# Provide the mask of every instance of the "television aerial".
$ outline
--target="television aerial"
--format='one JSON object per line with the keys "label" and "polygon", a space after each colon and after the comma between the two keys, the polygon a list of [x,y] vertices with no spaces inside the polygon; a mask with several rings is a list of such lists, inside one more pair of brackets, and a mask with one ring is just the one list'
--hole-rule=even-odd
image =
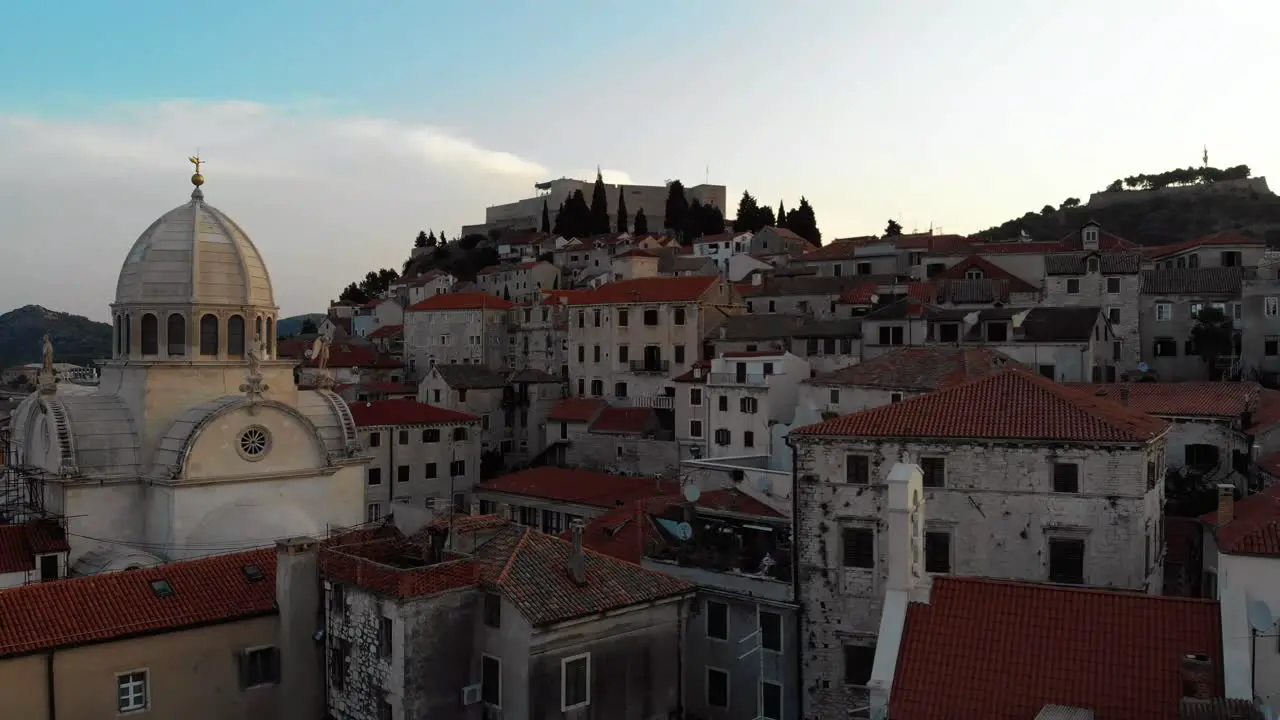
{"label": "television aerial", "polygon": [[691,539],[693,535],[693,530],[690,524],[685,522],[679,522],[674,529],[674,534],[677,539],[681,541],[687,541]]}

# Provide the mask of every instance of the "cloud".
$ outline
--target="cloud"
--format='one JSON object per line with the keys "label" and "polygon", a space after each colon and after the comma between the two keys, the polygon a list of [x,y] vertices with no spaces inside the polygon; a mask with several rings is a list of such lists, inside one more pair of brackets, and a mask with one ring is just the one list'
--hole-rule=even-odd
{"label": "cloud", "polygon": [[[233,217],[251,234],[270,267],[277,303],[285,314],[318,311],[348,282],[377,267],[400,267],[419,228],[457,233],[461,225],[484,222],[484,207],[532,196],[533,183],[563,174],[550,164],[494,147],[454,130],[375,117],[336,116],[305,107],[281,107],[241,101],[214,102],[172,101],[120,106],[77,118],[0,113],[0,253],[17,260],[0,269],[0,311],[31,302],[105,319],[114,291],[117,270],[135,239],[156,217],[185,201],[189,193],[187,156],[199,151],[206,162],[206,199]],[[630,183],[625,172],[604,170],[606,181]]]}

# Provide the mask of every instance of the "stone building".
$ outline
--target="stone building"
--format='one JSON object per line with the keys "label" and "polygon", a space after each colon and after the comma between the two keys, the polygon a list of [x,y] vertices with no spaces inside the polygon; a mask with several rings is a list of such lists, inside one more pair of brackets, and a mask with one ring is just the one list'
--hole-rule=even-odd
{"label": "stone building", "polygon": [[477,523],[476,530],[489,536],[468,553],[453,549],[470,528],[464,517],[450,534],[432,526],[424,537],[391,537],[325,548],[321,563],[327,583],[327,657],[329,712],[335,720],[502,717],[511,720],[569,716],[666,718],[680,709],[680,629],[687,621],[691,584],[583,548],[580,522],[570,542],[512,524]]}
{"label": "stone building", "polygon": [[678,491],[680,484],[673,478],[625,475],[603,471],[543,466],[522,470],[485,481],[475,488],[481,514],[498,514],[519,524],[553,534],[563,533],[575,519],[589,520],[622,505],[641,499],[671,495]]}
{"label": "stone building", "polygon": [[365,495],[365,520],[371,523],[390,513],[393,503],[407,504],[437,513],[464,512],[471,506],[471,490],[478,480],[480,468],[480,420],[476,416],[419,402],[415,398],[358,402],[350,406],[362,445],[371,461],[366,470]]}
{"label": "stone building", "polygon": [[[800,720],[798,659],[801,647],[793,587],[789,518],[733,488],[702,492],[692,501],[681,495],[630,502],[594,519],[584,528],[584,547],[696,584],[695,614],[684,629],[682,662],[685,714],[700,717],[766,718],[781,720]],[[688,536],[681,528],[681,523],[688,523]]]}
{"label": "stone building", "polygon": [[[1243,282],[1252,272],[1238,266],[1163,269],[1143,271],[1140,310],[1140,334],[1143,339],[1142,359],[1161,381],[1216,380],[1223,376],[1233,378],[1239,372],[1241,299]],[[1192,339],[1192,331],[1196,327],[1198,314],[1205,308],[1216,308],[1234,325],[1231,350],[1217,357],[1212,367],[1207,364]]]}
{"label": "stone building", "polygon": [[799,590],[802,599],[803,666],[806,716],[832,716],[865,706],[884,598],[888,541],[885,535],[886,473],[895,463],[908,462],[922,467],[925,501],[930,509],[922,540],[926,572],[1069,583],[1157,593],[1161,585],[1163,488],[1166,423],[1130,407],[1079,393],[1020,369],[1009,369],[937,392],[796,429],[790,437],[796,448],[796,526]]}
{"label": "stone building", "polygon": [[[55,382],[46,372],[38,390],[19,404],[12,422],[11,457],[45,472],[39,492],[47,512],[65,519],[72,575],[120,570],[260,545],[275,538],[322,533],[329,526],[350,526],[363,520],[364,459],[348,405],[329,389],[301,390],[294,380],[295,361],[277,358],[275,326],[278,314],[267,265],[251,239],[230,217],[206,203],[199,174],[189,201],[152,222],[131,247],[122,265],[111,310],[114,324],[112,357],[102,363],[100,383],[94,387]],[[46,346],[45,365],[51,365],[57,348]]]}
{"label": "stone building", "polygon": [[1250,331],[1241,334],[1241,352],[1240,365],[1243,377],[1268,383],[1271,388],[1277,386],[1280,382],[1280,253],[1269,251],[1261,260],[1255,272],[1244,278],[1241,290],[1239,323]]}
{"label": "stone building", "polygon": [[483,292],[454,292],[430,297],[406,309],[404,319],[404,355],[409,368],[420,376],[425,375],[433,365],[476,364],[494,368],[502,367],[509,340],[506,327],[507,313],[514,306],[512,302]]}
{"label": "stone building", "polygon": [[1121,371],[1132,371],[1141,361],[1141,348],[1139,315],[1141,286],[1140,266],[1142,257],[1136,252],[1086,252],[1046,254],[1045,261],[1044,305],[1056,307],[1094,307],[1102,309],[1117,343],[1112,352]]}
{"label": "stone building", "polygon": [[480,447],[483,452],[502,450],[510,452],[511,435],[510,428],[504,424],[503,399],[508,390],[508,382],[506,374],[482,365],[466,364],[439,364],[431,367],[419,385],[418,401],[424,403],[473,415],[480,419],[479,433]]}
{"label": "stone building", "polygon": [[507,323],[508,339],[504,357],[505,366],[515,370],[534,369],[568,380],[568,322],[569,312],[565,293],[557,291],[539,293],[537,298],[509,310]]}
{"label": "stone building", "polygon": [[539,299],[543,290],[550,290],[559,286],[560,270],[553,263],[533,260],[516,264],[503,264],[481,269],[476,275],[476,285],[485,293],[518,303],[526,303]]}

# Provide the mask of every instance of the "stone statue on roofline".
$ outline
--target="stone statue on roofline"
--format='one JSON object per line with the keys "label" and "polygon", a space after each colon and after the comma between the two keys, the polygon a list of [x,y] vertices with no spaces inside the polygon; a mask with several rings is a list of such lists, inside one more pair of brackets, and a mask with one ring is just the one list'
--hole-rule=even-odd
{"label": "stone statue on roofline", "polygon": [[43,337],[42,348],[42,365],[38,380],[38,390],[43,394],[52,394],[56,392],[56,375],[54,367],[54,353],[51,335],[46,332]]}
{"label": "stone statue on roofline", "polygon": [[323,333],[318,335],[313,343],[312,348],[306,351],[306,358],[315,360],[317,365],[316,386],[321,389],[330,389],[334,383],[327,366],[330,350],[334,335],[334,325],[328,325]]}

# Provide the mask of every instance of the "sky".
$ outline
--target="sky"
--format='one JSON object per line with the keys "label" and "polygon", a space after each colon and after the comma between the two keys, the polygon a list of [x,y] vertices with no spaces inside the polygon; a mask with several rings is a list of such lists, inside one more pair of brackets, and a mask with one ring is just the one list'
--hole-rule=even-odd
{"label": "sky", "polygon": [[269,266],[281,315],[322,311],[343,286],[376,267],[400,267],[420,228],[457,234],[462,224],[484,222],[484,207],[532,196],[533,183],[561,176],[591,178],[599,166],[612,181],[658,185],[669,179],[727,185],[732,213],[744,189],[771,205],[810,200],[825,239],[880,233],[891,217],[910,230],[971,233],[1072,196],[1084,199],[1117,177],[1199,164],[1203,146],[1217,168],[1247,163],[1259,176],[1280,165],[1275,80],[1280,59],[1280,6],[1263,1],[1095,0],[1055,3],[1014,0],[697,0],[428,1],[228,0],[212,3],[62,1],[8,4],[0,14],[0,311],[31,303],[106,320],[121,262],[138,236],[160,215],[188,200],[191,154],[205,158],[205,198],[249,232]]}

